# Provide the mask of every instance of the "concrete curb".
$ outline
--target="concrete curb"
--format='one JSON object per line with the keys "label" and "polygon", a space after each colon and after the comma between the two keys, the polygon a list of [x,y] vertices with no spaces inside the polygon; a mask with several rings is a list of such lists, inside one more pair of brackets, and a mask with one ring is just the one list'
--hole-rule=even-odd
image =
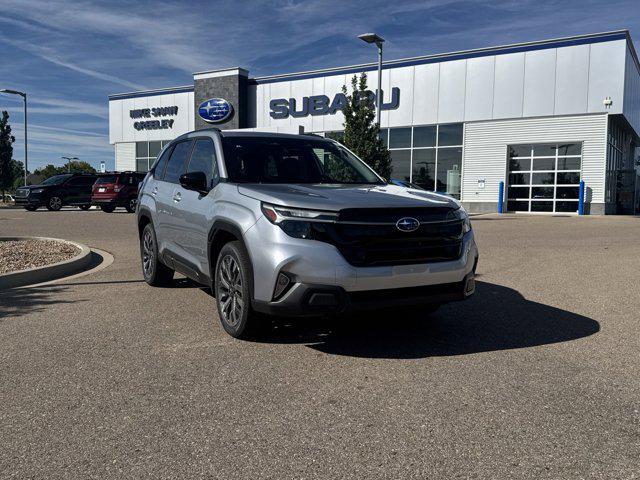
{"label": "concrete curb", "polygon": [[91,261],[91,250],[86,246],[79,243],[57,238],[29,236],[9,236],[5,237],[0,237],[0,241],[23,240],[49,240],[67,243],[75,246],[80,249],[80,253],[68,260],[41,267],[27,269],[8,273],[0,275],[0,290],[2,290],[49,281],[76,273],[80,271],[89,265]]}

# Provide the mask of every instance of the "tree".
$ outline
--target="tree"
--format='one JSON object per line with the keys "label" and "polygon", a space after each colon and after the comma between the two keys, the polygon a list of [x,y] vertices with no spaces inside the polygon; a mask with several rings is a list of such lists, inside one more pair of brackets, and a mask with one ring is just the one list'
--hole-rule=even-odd
{"label": "tree", "polygon": [[376,115],[373,93],[367,89],[367,75],[363,72],[359,78],[355,74],[351,80],[352,94],[348,93],[347,87],[343,86],[342,90],[347,100],[342,110],[344,115],[344,133],[342,143],[363,160],[382,177],[389,180],[392,170],[390,152],[379,137],[380,127],[374,120]]}
{"label": "tree", "polygon": [[62,166],[56,166],[49,164],[44,167],[35,170],[34,174],[41,176],[43,180],[52,176],[61,174],[72,173],[96,173],[96,171],[90,164],[85,161],[72,161]]}
{"label": "tree", "polygon": [[11,127],[8,122],[9,116],[8,111],[2,111],[2,116],[0,119],[0,190],[2,193],[2,200],[4,201],[5,192],[13,186],[14,177],[13,158],[13,147],[12,145],[15,141],[15,137],[11,133]]}

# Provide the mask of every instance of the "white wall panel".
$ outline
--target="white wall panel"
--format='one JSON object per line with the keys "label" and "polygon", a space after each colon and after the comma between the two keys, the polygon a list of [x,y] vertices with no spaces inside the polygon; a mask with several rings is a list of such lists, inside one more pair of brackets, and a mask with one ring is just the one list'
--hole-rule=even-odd
{"label": "white wall panel", "polygon": [[494,76],[495,56],[467,59],[465,106],[465,121],[481,120],[492,118],[494,81]]}
{"label": "white wall panel", "polygon": [[[317,93],[327,95],[331,102],[336,94],[340,92],[345,84],[350,92],[351,79],[353,75],[333,75],[335,76],[326,77],[324,83],[324,90]],[[326,115],[319,117],[323,119],[323,131],[343,130],[344,116],[341,111],[333,115]],[[371,79],[369,79],[369,85],[371,85]]]}
{"label": "white wall panel", "polygon": [[524,77],[524,53],[516,53],[512,54],[500,55],[495,57],[494,101],[493,110],[493,118],[510,118],[522,116]]}
{"label": "white wall panel", "polygon": [[[525,143],[568,142],[583,142],[582,178],[592,193],[591,202],[601,204],[604,200],[604,171],[605,167],[607,114],[588,115],[478,122],[466,123],[463,156],[463,169],[462,202],[497,202],[499,181],[506,181],[507,163],[507,145]],[[484,178],[486,182],[484,189],[478,188],[478,178]]]}
{"label": "white wall panel", "polygon": [[[439,77],[440,64],[433,64],[419,65],[414,67],[414,82],[413,113],[413,125],[430,124],[435,124],[438,120]],[[401,95],[401,102],[412,100]]]}
{"label": "white wall panel", "polygon": [[[618,41],[593,44],[590,48],[590,55],[588,85],[588,112],[597,112],[622,113],[623,107],[624,83],[624,76],[615,74],[624,71],[626,43],[623,39]],[[613,104],[607,109],[603,104],[604,97],[611,97]]]}
{"label": "white wall panel", "polygon": [[[110,135],[110,143],[145,141],[171,140],[182,134],[194,129],[194,99],[193,92],[182,92],[123,99],[109,100],[110,117],[109,121]],[[130,110],[167,106],[178,106],[178,115],[131,119]],[[172,128],[153,130],[135,130],[134,125],[135,121],[162,120],[174,120]]]}
{"label": "white wall panel", "polygon": [[[313,83],[312,92],[313,95],[319,95],[324,93],[325,89],[325,77],[319,77],[312,80]],[[312,126],[311,131],[316,132],[320,132],[324,131],[324,121],[322,116],[312,116]]]}
{"label": "white wall panel", "polygon": [[587,112],[587,99],[589,72],[589,55],[590,45],[580,45],[576,46],[557,48],[555,112],[556,115],[582,113]]}
{"label": "white wall panel", "polygon": [[464,116],[466,71],[466,60],[457,60],[455,61],[440,63],[439,93],[438,112],[438,123],[447,123],[460,122],[464,120]]}
{"label": "white wall panel", "polygon": [[556,49],[538,51],[530,51],[525,53],[524,90],[523,109],[523,116],[542,116],[553,115],[554,111],[555,93],[556,61]]}
{"label": "white wall panel", "polygon": [[117,171],[136,170],[136,160],[135,158],[136,146],[135,142],[123,142],[115,144],[115,170]]}

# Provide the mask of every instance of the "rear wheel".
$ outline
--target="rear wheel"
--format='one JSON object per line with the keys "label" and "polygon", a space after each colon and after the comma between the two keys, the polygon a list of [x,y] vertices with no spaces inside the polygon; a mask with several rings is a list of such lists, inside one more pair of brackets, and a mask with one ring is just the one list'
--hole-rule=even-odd
{"label": "rear wheel", "polygon": [[259,326],[259,319],[251,307],[251,296],[249,288],[250,270],[249,259],[238,241],[234,241],[226,244],[222,247],[216,263],[215,274],[215,294],[218,312],[221,323],[226,332],[234,338],[246,338],[256,333]]}
{"label": "rear wheel", "polygon": [[127,212],[130,213],[135,213],[136,210],[137,198],[133,197],[135,198],[130,198],[125,207]]}
{"label": "rear wheel", "polygon": [[159,257],[156,236],[152,225],[149,223],[144,227],[140,242],[140,248],[142,268],[144,278],[147,283],[152,286],[167,286],[172,280],[174,275],[174,271],[160,262]]}
{"label": "rear wheel", "polygon": [[24,206],[25,210],[32,212],[36,210],[37,210],[38,207],[36,206]]}
{"label": "rear wheel", "polygon": [[91,205],[89,204],[85,205],[80,205],[79,207],[81,210],[86,211],[90,209]]}
{"label": "rear wheel", "polygon": [[101,208],[102,211],[106,213],[112,213],[115,209],[115,207],[111,205],[102,205]]}
{"label": "rear wheel", "polygon": [[48,199],[46,206],[47,209],[51,211],[58,211],[61,209],[62,205],[62,201],[61,197],[57,196],[53,196]]}

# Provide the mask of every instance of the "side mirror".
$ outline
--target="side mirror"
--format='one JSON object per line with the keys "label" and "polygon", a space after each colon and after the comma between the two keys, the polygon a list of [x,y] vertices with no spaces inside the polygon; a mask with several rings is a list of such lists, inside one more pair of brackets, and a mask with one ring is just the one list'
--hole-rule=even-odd
{"label": "side mirror", "polygon": [[179,179],[181,186],[186,189],[196,191],[204,194],[208,193],[208,190],[206,174],[203,172],[187,172],[189,173],[182,174]]}

